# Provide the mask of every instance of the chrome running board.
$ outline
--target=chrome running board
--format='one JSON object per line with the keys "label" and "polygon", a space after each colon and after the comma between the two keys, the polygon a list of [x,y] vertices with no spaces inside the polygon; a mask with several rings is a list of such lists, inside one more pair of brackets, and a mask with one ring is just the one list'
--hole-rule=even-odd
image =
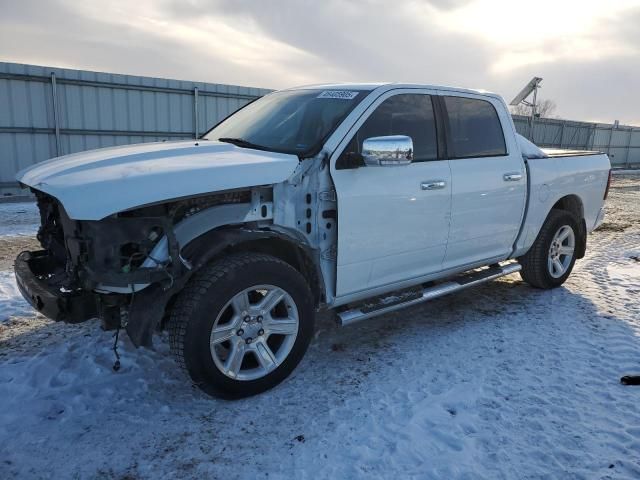
{"label": "chrome running board", "polygon": [[496,265],[486,268],[466,272],[451,279],[419,290],[414,290],[404,294],[397,294],[379,298],[377,303],[362,305],[356,308],[343,311],[337,314],[339,326],[345,326],[363,320],[395,311],[418,304],[455,292],[490,281],[520,271],[522,267],[519,263],[509,263],[504,265]]}

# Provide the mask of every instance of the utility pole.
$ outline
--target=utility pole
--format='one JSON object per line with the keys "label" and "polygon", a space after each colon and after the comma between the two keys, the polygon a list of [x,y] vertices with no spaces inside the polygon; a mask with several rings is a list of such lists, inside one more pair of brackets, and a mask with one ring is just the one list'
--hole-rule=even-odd
{"label": "utility pole", "polygon": [[531,141],[534,142],[534,125],[537,112],[537,92],[539,87],[539,83],[536,83],[533,92],[533,100],[530,105],[531,109],[529,136]]}
{"label": "utility pole", "polygon": [[[533,77],[528,83],[510,103],[510,105],[515,106],[519,105],[521,103],[531,108],[531,113],[529,121],[529,140],[533,141],[534,128],[535,118],[537,114],[537,92],[540,87],[540,84],[543,79],[540,77]],[[529,102],[525,99],[533,92],[533,98],[532,102]]]}

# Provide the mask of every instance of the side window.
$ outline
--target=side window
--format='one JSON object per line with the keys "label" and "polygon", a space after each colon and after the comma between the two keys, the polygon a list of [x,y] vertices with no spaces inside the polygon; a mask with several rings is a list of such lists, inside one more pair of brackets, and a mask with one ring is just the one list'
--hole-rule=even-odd
{"label": "side window", "polygon": [[445,96],[444,100],[448,116],[450,134],[452,143],[450,157],[455,158],[483,157],[505,155],[506,149],[503,130],[496,111],[492,104],[483,100],[460,97],[453,97]]}
{"label": "side window", "polygon": [[400,94],[391,97],[381,103],[360,128],[347,146],[341,156],[336,167],[349,168],[345,165],[352,165],[353,154],[361,154],[363,141],[368,138],[373,137],[395,135],[405,135],[412,138],[414,149],[414,162],[438,159],[436,128],[431,96],[420,94]]}

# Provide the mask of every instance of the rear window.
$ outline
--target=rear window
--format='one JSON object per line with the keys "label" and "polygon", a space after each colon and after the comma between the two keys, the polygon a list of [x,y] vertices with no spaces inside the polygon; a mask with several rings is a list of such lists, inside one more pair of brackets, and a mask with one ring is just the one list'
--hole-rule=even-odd
{"label": "rear window", "polygon": [[491,103],[483,100],[460,97],[444,97],[449,121],[449,129],[451,137],[451,146],[450,158],[459,158],[482,157],[506,155],[506,149],[502,127],[495,109]]}

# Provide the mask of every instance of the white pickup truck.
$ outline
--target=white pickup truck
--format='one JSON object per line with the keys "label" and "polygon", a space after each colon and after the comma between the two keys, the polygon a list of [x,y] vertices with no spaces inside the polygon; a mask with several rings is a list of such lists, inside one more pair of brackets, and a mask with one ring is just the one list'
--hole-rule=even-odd
{"label": "white pickup truck", "polygon": [[315,312],[332,308],[341,326],[372,317],[516,272],[532,286],[547,289],[561,286],[585,251],[587,235],[602,222],[611,168],[607,155],[591,152],[543,151],[518,135],[502,97],[480,91],[410,84],[341,84],[294,88],[265,95],[223,120],[198,140],[135,145],[79,153],[44,162],[19,173],[17,179],[35,193],[43,222],[37,236],[44,250],[19,254],[14,268],[24,298],[50,319],[76,322],[99,316],[105,328],[125,328],[134,345],[150,345],[153,331],[166,327],[174,355],[196,384],[210,394],[234,398],[260,393],[284,380],[300,361],[313,335]]}

